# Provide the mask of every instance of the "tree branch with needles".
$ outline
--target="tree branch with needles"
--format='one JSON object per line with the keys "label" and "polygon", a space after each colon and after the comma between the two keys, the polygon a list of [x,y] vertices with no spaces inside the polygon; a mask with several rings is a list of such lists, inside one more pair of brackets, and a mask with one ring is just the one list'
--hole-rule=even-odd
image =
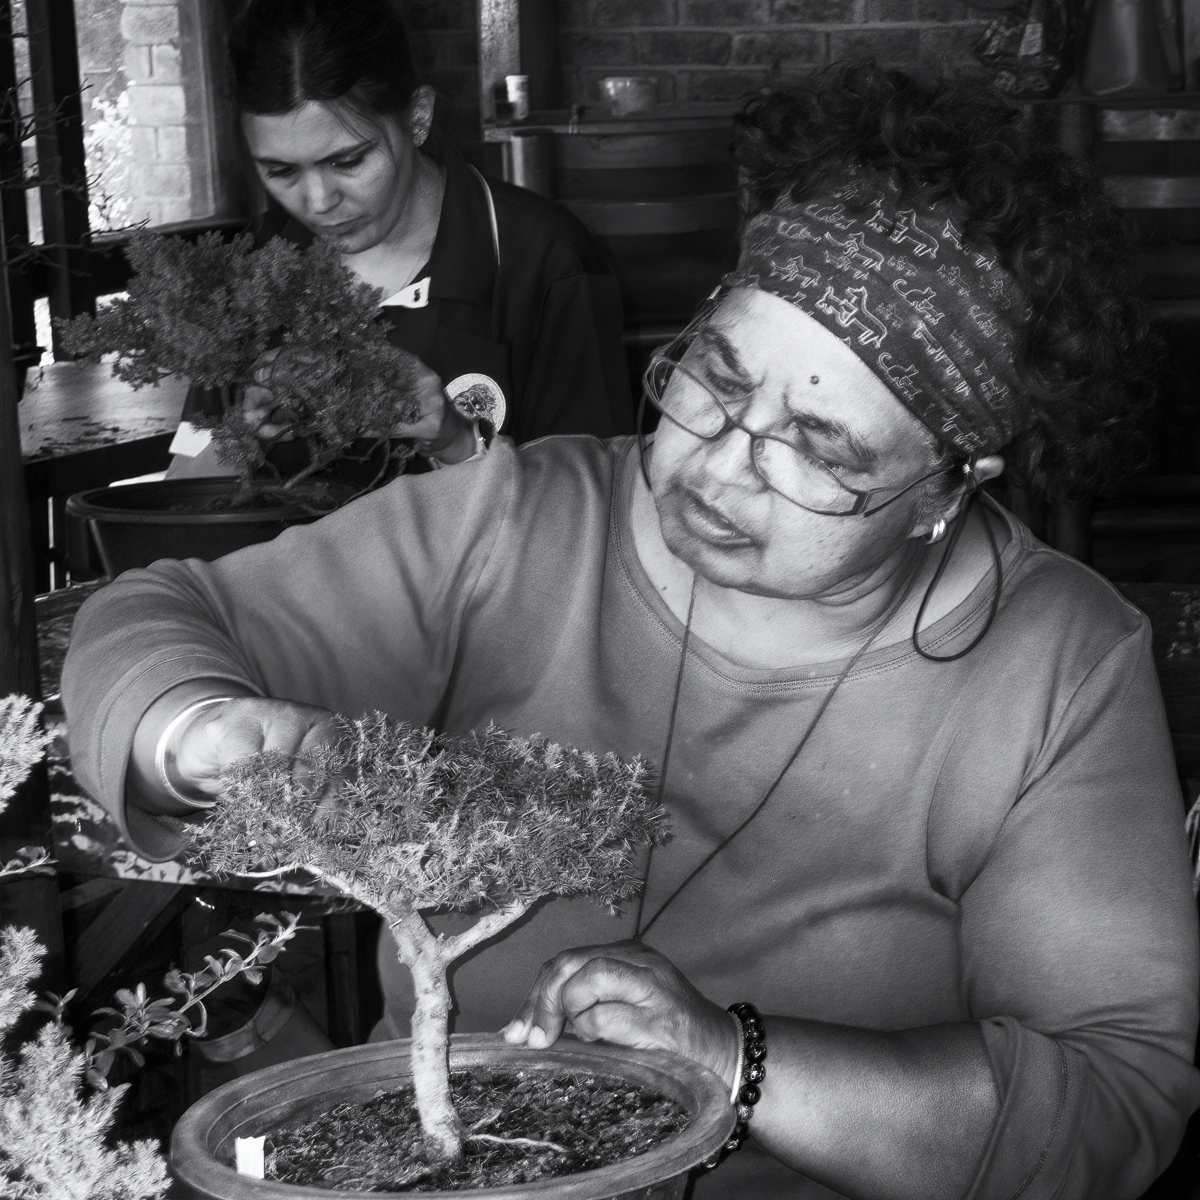
{"label": "tree branch with needles", "polygon": [[[298,763],[276,752],[245,759],[227,775],[220,800],[204,824],[190,829],[193,853],[210,871],[240,875],[302,869],[380,913],[397,941],[399,959],[412,971],[416,1001],[412,1029],[413,1085],[429,1161],[457,1160],[476,1131],[465,1129],[454,1108],[449,1085],[449,967],[466,951],[511,926],[542,896],[589,896],[611,907],[635,894],[642,883],[635,870],[637,848],[666,838],[666,814],[651,796],[649,764],[513,736],[495,727],[454,738],[376,715],[340,723],[341,736]],[[475,925],[452,937],[434,936],[422,913],[448,909],[478,913]]]}

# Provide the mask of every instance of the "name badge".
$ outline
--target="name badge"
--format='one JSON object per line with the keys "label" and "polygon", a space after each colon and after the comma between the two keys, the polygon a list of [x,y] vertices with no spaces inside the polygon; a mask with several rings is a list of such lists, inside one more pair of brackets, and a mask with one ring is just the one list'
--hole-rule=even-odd
{"label": "name badge", "polygon": [[397,306],[412,309],[423,308],[428,305],[431,282],[431,277],[428,276],[398,291],[381,302],[381,307]]}

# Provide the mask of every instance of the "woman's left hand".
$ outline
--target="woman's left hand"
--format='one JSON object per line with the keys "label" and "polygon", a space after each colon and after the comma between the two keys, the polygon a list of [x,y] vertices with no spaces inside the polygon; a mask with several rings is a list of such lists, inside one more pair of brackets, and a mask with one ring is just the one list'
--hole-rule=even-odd
{"label": "woman's left hand", "polygon": [[408,423],[396,423],[390,432],[393,437],[414,439],[416,450],[424,456],[435,458],[448,465],[462,461],[472,456],[476,449],[475,433],[473,423],[459,411],[445,393],[441,378],[430,368],[418,359],[413,358],[417,369],[415,393],[421,412],[415,421]]}
{"label": "woman's left hand", "polygon": [[739,1050],[738,1035],[731,1017],[719,1006],[705,998],[665,956],[637,941],[625,941],[564,951],[544,964],[517,1015],[502,1031],[507,1042],[541,1048],[551,1045],[567,1027],[584,1041],[604,1039],[620,1045],[671,1050],[710,1068],[732,1086]]}

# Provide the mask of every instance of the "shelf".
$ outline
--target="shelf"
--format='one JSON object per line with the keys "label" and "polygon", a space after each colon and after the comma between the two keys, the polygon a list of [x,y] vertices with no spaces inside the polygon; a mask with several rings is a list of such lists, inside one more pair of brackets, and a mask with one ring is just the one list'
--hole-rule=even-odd
{"label": "shelf", "polygon": [[482,130],[483,140],[490,143],[503,143],[511,140],[515,131],[543,131],[563,135],[581,135],[604,136],[649,134],[729,128],[734,115],[743,106],[723,102],[661,105],[645,113],[613,118],[601,105],[586,105],[582,119],[572,123],[570,110],[554,110],[532,113],[526,121],[507,123],[485,123]]}

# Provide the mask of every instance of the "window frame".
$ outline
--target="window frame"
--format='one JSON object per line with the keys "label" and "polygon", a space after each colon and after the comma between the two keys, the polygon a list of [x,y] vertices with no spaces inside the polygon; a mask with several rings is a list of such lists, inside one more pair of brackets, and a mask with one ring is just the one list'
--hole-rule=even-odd
{"label": "window frame", "polygon": [[[75,0],[25,0],[38,173],[49,181],[36,185],[41,200],[43,240],[30,244],[22,138],[18,136],[24,119],[11,103],[0,115],[0,213],[9,263],[7,270],[18,371],[39,361],[34,311],[35,301],[47,298],[51,317],[67,319],[95,309],[96,298],[126,289],[131,271],[123,251],[130,231],[91,231],[88,215],[87,177]],[[216,46],[229,4],[221,0],[193,0],[181,6],[181,19],[191,23],[191,97],[197,97],[211,135],[201,173],[208,178],[207,192],[221,215],[150,227],[156,232],[194,239],[213,230],[230,237],[250,223],[251,197],[238,182],[228,120],[220,115],[214,98],[226,82],[217,76]],[[18,84],[11,5],[0,0],[0,94],[15,97]],[[60,350],[55,333],[53,351]]]}

